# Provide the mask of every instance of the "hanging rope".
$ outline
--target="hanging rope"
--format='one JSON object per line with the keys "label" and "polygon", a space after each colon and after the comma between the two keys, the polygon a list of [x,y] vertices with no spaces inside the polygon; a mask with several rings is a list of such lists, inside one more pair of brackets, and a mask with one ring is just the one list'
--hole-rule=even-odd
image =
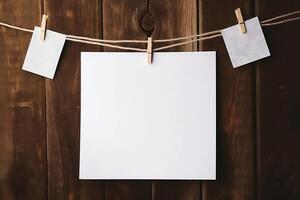
{"label": "hanging rope", "polygon": [[[67,40],[69,41],[81,43],[94,45],[113,48],[124,50],[136,51],[141,52],[147,52],[146,49],[124,46],[118,45],[115,44],[122,43],[127,43],[146,44],[148,40],[110,40],[93,38],[81,36],[71,35],[67,35]],[[178,42],[177,43],[160,47],[154,49],[154,51],[158,51],[174,47],[201,41],[213,39],[221,36],[221,30],[217,30],[204,33],[188,36],[179,37],[175,38],[161,39],[153,40],[154,44],[155,43]],[[300,14],[300,10],[274,17],[260,22],[262,27],[267,27],[300,20],[300,16],[291,17],[295,15]],[[33,30],[1,22],[0,21],[0,26],[6,27],[12,29],[32,33]],[[183,40],[188,40],[186,41],[180,42]],[[291,18],[286,18],[290,16]]]}

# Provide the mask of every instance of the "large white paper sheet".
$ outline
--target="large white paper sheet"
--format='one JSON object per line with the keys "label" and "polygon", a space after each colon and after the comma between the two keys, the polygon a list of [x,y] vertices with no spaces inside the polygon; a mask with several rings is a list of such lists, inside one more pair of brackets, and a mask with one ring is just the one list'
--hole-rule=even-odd
{"label": "large white paper sheet", "polygon": [[216,63],[215,52],[176,52],[154,53],[153,64],[147,64],[146,53],[135,53],[81,52],[81,126],[80,149],[80,166],[79,179],[215,179],[216,175]]}

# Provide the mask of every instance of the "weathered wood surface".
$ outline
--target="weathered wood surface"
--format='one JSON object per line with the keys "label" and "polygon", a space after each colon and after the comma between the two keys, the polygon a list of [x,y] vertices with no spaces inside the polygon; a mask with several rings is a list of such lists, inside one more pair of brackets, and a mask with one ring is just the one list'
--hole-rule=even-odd
{"label": "weathered wood surface", "polygon": [[[258,105],[257,109],[258,133],[258,184],[259,194],[258,198],[261,200],[268,199],[300,199],[300,99],[300,92],[299,94],[300,79],[299,75],[300,71],[300,24],[296,22],[272,27],[265,27],[264,31],[272,56],[257,63],[257,100]],[[266,19],[292,11],[300,9],[300,1],[296,0],[282,1],[258,0],[256,12],[262,20]]]}
{"label": "weathered wood surface", "polygon": [[[54,80],[47,80],[45,85],[46,93],[47,144],[48,174],[48,199],[58,200],[61,199],[104,199],[104,184],[100,181],[79,181],[79,149],[80,127],[80,51],[100,51],[99,47],[74,43],[66,43]],[[101,24],[101,2],[96,0],[80,1],[45,0],[45,13],[49,14],[48,28],[61,32],[100,38],[102,33]]]}
{"label": "weathered wood surface", "polygon": [[[0,27],[0,32],[0,128],[0,199],[6,200],[15,199],[43,199],[47,198],[47,169],[45,115],[45,96],[44,79],[21,70],[26,51],[30,40],[31,34],[20,32]],[[12,1],[0,1],[0,18],[9,23],[30,27],[40,21],[40,4],[38,0],[29,0],[27,1],[16,0]]]}
{"label": "weathered wood surface", "polygon": [[[98,47],[67,42],[54,80],[48,80],[20,70],[30,38],[30,34],[0,27],[0,199],[60,199],[161,200],[170,199],[174,200],[255,199],[300,199],[300,161],[299,157],[300,147],[299,128],[300,96],[298,90],[300,83],[299,35],[300,31],[299,23],[292,23],[263,29],[271,51],[271,57],[238,69],[233,69],[227,54],[222,38],[173,48],[167,51],[217,50],[217,181],[78,181],[79,155],[80,89],[80,51],[116,51],[115,49]],[[300,8],[300,2],[296,0],[281,1],[261,0],[228,1],[222,2],[215,0],[86,0],[79,1],[63,0],[9,0],[0,2],[0,20],[30,28],[39,24],[41,15],[45,13],[49,15],[49,28],[60,32],[109,39],[145,39],[151,35],[156,39],[184,36],[219,29],[236,23],[234,8],[241,7],[245,19],[258,15],[262,20]],[[145,49],[146,45],[134,45]]]}
{"label": "weathered wood surface", "polygon": [[[204,41],[200,46],[205,50],[217,50],[217,181],[208,181],[203,184],[203,198],[211,200],[216,199],[255,199],[255,137],[256,133],[255,128],[255,112],[254,65],[250,64],[241,68],[233,69],[224,43],[222,38],[209,41]],[[229,0],[223,3],[217,0],[203,0],[200,5],[199,12],[201,20],[199,27],[202,32],[206,32],[219,29],[237,23],[234,11],[237,7],[241,7],[245,20],[253,15],[252,0],[245,0],[241,2],[233,0]],[[217,12],[219,14],[211,14]]]}

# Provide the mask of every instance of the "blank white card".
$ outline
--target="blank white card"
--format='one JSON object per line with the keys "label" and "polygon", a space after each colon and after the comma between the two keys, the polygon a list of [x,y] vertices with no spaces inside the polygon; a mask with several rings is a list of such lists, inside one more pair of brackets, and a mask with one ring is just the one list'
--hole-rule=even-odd
{"label": "blank white card", "polygon": [[148,65],[146,53],[132,53],[82,52],[81,57],[81,126],[80,149],[80,179],[215,179],[216,175],[216,61],[215,52],[170,52],[154,53],[153,63]]}
{"label": "blank white card", "polygon": [[54,31],[46,30],[46,37],[44,41],[40,40],[40,27],[35,27],[32,36],[26,55],[23,65],[22,69],[29,72],[51,79],[53,79],[55,74],[56,69],[58,65],[59,59],[63,49],[66,38],[66,35],[55,32]]}

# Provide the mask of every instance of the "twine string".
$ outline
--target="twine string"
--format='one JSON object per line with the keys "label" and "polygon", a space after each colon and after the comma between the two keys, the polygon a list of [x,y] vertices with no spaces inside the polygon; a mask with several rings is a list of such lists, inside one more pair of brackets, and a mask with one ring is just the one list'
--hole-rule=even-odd
{"label": "twine string", "polygon": [[164,46],[157,48],[154,49],[154,51],[158,51],[163,50],[174,47],[183,45],[195,42],[207,40],[215,38],[222,36],[221,34],[217,34],[215,35],[209,36],[196,39],[189,40],[184,42],[177,43],[170,45]]}
{"label": "twine string", "polygon": [[85,40],[69,38],[68,39],[68,36],[66,40],[75,42],[89,44],[96,45],[100,46],[107,47],[115,48],[123,50],[128,50],[142,52],[147,52],[147,50],[146,49],[138,48],[123,46],[116,45],[103,43],[101,42],[85,41]]}
{"label": "twine string", "polygon": [[267,23],[263,23],[262,26],[265,27],[270,26],[277,25],[289,22],[294,21],[300,20],[300,17],[295,17],[293,18],[292,18],[276,22]]}
{"label": "twine string", "polygon": [[[69,41],[88,44],[119,49],[124,50],[136,51],[141,52],[147,52],[146,49],[139,48],[126,46],[116,45],[118,43],[130,43],[143,44],[147,44],[147,40],[110,40],[93,38],[81,36],[71,35],[67,35],[67,40]],[[209,32],[193,35],[174,38],[161,39],[153,40],[154,43],[177,42],[177,43],[156,48],[152,51],[158,51],[163,50],[174,47],[201,41],[213,39],[221,36],[221,30],[215,30]],[[295,15],[300,14],[300,10],[292,12],[274,17],[260,22],[262,27],[267,27],[300,20],[300,16],[293,17]],[[0,26],[6,27],[12,29],[32,33],[33,30],[17,26],[2,22],[0,22]],[[180,42],[183,40],[188,40],[186,41]]]}
{"label": "twine string", "polygon": [[265,20],[261,21],[261,23],[267,23],[275,20],[280,19],[294,15],[299,14],[300,14],[300,10],[296,11],[285,14],[278,16]]}
{"label": "twine string", "polygon": [[32,34],[33,30],[25,28],[24,28],[17,26],[12,25],[2,22],[0,22],[0,24],[1,26],[13,29],[18,30],[25,32],[31,32]]}

